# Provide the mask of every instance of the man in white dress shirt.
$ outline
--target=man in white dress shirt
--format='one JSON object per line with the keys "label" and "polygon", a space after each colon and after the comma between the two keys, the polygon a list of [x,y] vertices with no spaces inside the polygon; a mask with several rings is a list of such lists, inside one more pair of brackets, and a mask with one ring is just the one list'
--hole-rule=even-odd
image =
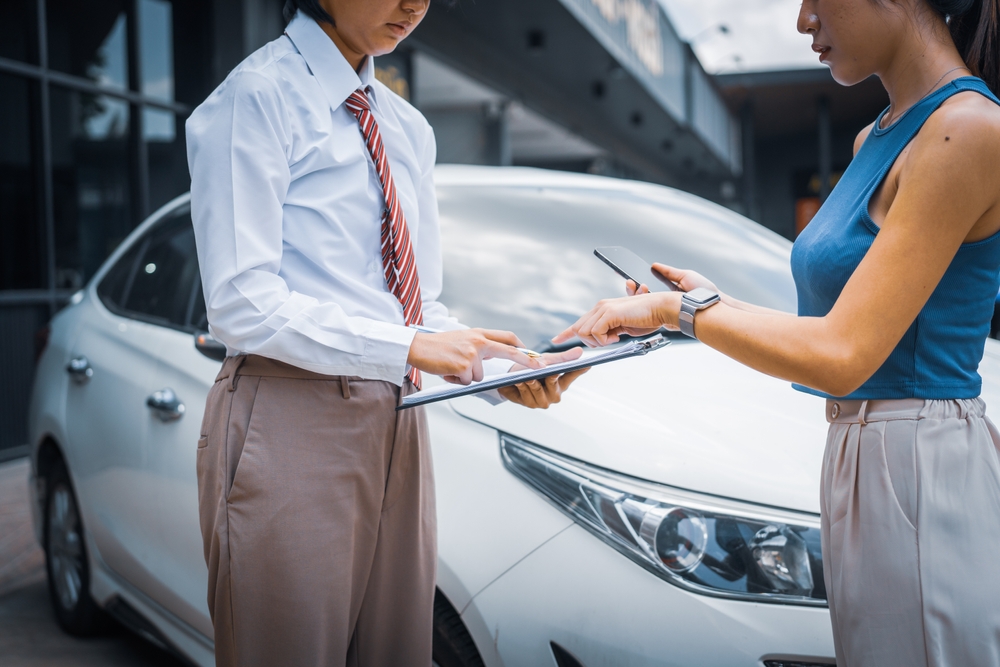
{"label": "man in white dress shirt", "polygon": [[[210,328],[230,351],[208,399],[198,452],[199,501],[209,580],[208,600],[215,628],[216,661],[220,665],[430,665],[436,543],[433,483],[423,408],[395,412],[400,397],[415,390],[421,371],[465,383],[516,364],[537,365],[515,348],[521,344],[513,333],[464,328],[438,301],[442,278],[438,216],[433,180],[436,149],[433,132],[421,114],[374,78],[372,56],[392,51],[424,17],[430,0],[287,0],[286,15],[295,14],[284,35],[245,59],[190,117],[187,128],[193,218]],[[578,374],[501,390],[504,397],[531,407],[548,407]],[[546,358],[547,362],[577,357],[579,349]],[[445,332],[418,333],[413,324]]]}

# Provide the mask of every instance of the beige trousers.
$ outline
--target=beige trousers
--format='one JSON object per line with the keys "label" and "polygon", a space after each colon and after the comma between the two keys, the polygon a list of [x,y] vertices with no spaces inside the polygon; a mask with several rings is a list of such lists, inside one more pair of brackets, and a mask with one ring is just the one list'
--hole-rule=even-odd
{"label": "beige trousers", "polygon": [[436,521],[431,463],[425,417],[421,408],[395,412],[401,395],[409,391],[386,382],[323,376],[258,356],[228,358],[209,393],[197,457],[201,524],[209,573],[208,602],[214,625],[217,666],[430,667],[432,618],[436,560]]}
{"label": "beige trousers", "polygon": [[987,417],[983,400],[903,400],[827,401],[827,418],[831,423],[823,467],[821,498],[822,550],[838,667],[1000,667],[1000,434]]}

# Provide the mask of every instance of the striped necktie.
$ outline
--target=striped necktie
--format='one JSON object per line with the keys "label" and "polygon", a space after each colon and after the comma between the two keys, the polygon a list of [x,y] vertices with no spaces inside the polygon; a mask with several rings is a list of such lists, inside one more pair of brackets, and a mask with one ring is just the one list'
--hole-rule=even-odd
{"label": "striped necktie", "polygon": [[[383,191],[386,207],[383,213],[381,228],[381,252],[385,279],[389,289],[399,301],[402,307],[406,326],[423,324],[421,294],[415,258],[404,214],[400,204],[377,123],[371,111],[370,105],[364,90],[358,89],[347,98],[345,104],[357,119],[368,150],[371,155]],[[412,367],[407,376],[419,390],[420,387],[420,372]]]}

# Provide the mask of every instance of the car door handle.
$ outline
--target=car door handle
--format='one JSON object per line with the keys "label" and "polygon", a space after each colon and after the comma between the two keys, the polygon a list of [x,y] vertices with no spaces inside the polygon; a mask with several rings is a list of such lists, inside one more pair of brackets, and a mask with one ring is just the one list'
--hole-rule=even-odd
{"label": "car door handle", "polygon": [[71,359],[66,368],[66,370],[77,384],[85,384],[93,375],[93,369],[88,360],[85,356],[78,356]]}
{"label": "car door handle", "polygon": [[156,416],[163,422],[170,422],[181,418],[184,414],[186,409],[185,406],[176,395],[172,389],[165,388],[155,392],[148,397],[146,402],[147,406],[153,409]]}

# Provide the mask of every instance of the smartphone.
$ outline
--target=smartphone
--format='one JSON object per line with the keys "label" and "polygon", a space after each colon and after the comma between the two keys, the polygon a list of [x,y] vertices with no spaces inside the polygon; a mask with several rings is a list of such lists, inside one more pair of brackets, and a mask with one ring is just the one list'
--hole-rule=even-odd
{"label": "smartphone", "polygon": [[681,291],[679,287],[654,270],[650,264],[631,251],[623,247],[615,246],[613,247],[599,247],[594,250],[595,255],[624,278],[632,280],[639,284],[645,284],[651,292]]}

